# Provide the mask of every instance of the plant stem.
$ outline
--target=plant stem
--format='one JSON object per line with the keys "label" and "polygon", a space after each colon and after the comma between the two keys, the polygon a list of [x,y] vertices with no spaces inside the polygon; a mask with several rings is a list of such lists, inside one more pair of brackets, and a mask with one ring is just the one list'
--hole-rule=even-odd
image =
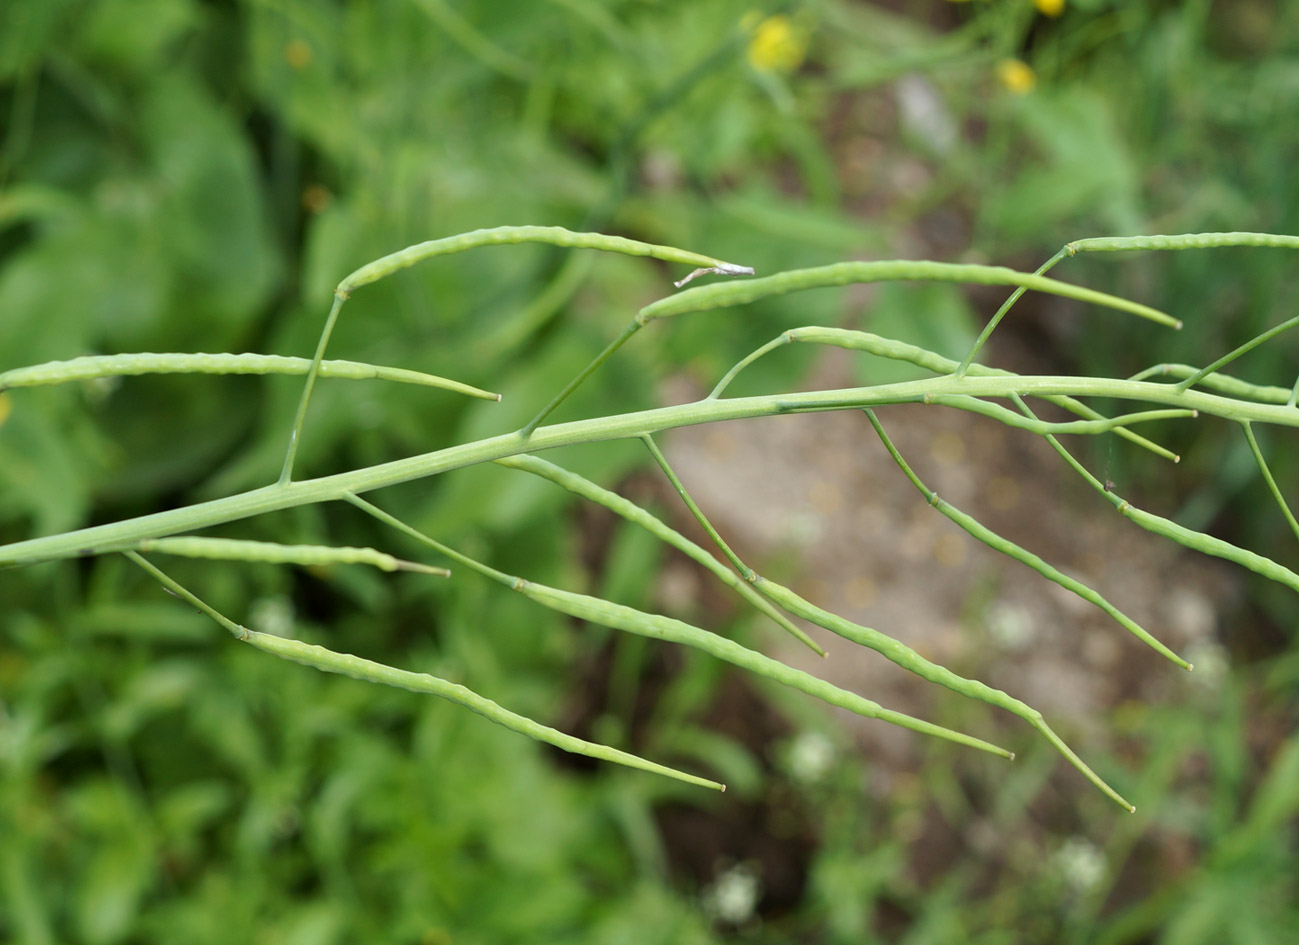
{"label": "plant stem", "polygon": [[[1009,397],[1014,394],[1039,396],[1060,395],[1149,401],[1238,421],[1247,420],[1299,427],[1299,409],[1244,401],[1193,389],[1179,392],[1166,384],[1102,378],[1014,376],[944,377],[871,387],[700,401],[613,416],[572,421],[539,428],[529,438],[516,431],[373,466],[314,479],[279,483],[232,496],[118,522],[0,546],[0,567],[131,548],[141,540],[176,534],[300,505],[339,500],[348,492],[361,493],[517,454],[570,445],[636,437],[678,427],[727,420],[821,410],[856,409],[893,403],[924,401],[925,396],[959,394],[980,397]],[[1299,590],[1299,576],[1283,568],[1289,585]]]}

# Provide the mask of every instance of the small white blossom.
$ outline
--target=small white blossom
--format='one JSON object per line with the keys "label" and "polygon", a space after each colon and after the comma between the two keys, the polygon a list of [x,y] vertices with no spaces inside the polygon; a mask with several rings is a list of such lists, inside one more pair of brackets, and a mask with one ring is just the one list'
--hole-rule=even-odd
{"label": "small white blossom", "polygon": [[294,619],[294,609],[291,600],[282,594],[257,598],[249,609],[249,622],[251,629],[271,635],[291,638]]}
{"label": "small white blossom", "polygon": [[1054,865],[1067,887],[1076,895],[1084,895],[1095,889],[1105,877],[1107,867],[1103,852],[1087,839],[1072,836],[1057,851],[1054,858]]}
{"label": "small white blossom", "polygon": [[733,925],[741,925],[753,918],[760,892],[760,880],[752,868],[743,864],[730,867],[716,877],[712,885],[705,890],[702,898],[705,911],[716,920]]}
{"label": "small white blossom", "polygon": [[829,771],[835,759],[834,745],[829,738],[820,732],[809,731],[802,733],[795,737],[790,745],[787,760],[789,774],[797,780],[809,784],[817,783],[823,779]]}

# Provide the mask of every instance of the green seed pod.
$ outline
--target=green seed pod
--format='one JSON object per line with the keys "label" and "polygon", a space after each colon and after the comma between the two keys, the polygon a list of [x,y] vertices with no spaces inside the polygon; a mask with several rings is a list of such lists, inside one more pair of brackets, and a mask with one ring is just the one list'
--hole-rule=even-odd
{"label": "green seed pod", "polygon": [[400,559],[372,548],[362,547],[307,545],[289,545],[259,541],[187,536],[145,540],[139,543],[136,550],[157,552],[184,557],[264,563],[284,563],[305,566],[319,566],[339,564],[363,564],[389,572],[403,570],[442,575],[450,574],[446,570]]}

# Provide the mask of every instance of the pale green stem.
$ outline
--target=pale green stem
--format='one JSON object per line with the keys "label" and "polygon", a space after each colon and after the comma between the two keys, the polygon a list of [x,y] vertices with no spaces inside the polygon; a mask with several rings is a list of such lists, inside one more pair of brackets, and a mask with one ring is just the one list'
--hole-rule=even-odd
{"label": "pale green stem", "polygon": [[336,293],[309,369],[290,433],[289,441],[278,484],[283,486],[291,483],[293,469],[311,396],[329,340],[346,297]]}
{"label": "pale green stem", "polygon": [[[978,354],[982,349],[992,333],[999,325],[1014,304],[1025,292],[1027,288],[1021,287],[1016,289],[997,311],[980,333],[970,350],[954,372],[958,378],[966,375]],[[1036,270],[1035,274],[1041,276],[1052,269],[1067,254],[1063,249]]]}
{"label": "pale green stem", "polygon": [[1185,389],[1195,385],[1206,376],[1215,372],[1222,367],[1263,343],[1278,335],[1299,323],[1299,315],[1261,333],[1220,358],[1181,381],[1176,385],[1178,389]]}
{"label": "pale green stem", "polygon": [[1053,582],[1098,607],[1137,638],[1181,668],[1189,669],[1190,665],[1093,589],[1062,572],[1036,555],[989,529],[976,519],[942,499],[924,484],[906,462],[885,432],[873,410],[867,409],[865,413],[889,454],[930,505],[954,522],[973,537],[999,552],[1026,565]]}
{"label": "pale green stem", "polygon": [[[926,395],[961,394],[985,398],[1062,395],[1148,401],[1239,421],[1248,420],[1299,428],[1299,411],[1282,406],[1252,403],[1192,389],[1178,392],[1166,384],[1102,378],[995,375],[963,378],[941,377],[872,387],[701,401],[612,416],[565,422],[538,429],[528,439],[515,432],[330,476],[263,487],[245,493],[126,520],[0,546],[0,567],[129,548],[146,539],[193,531],[281,509],[339,499],[349,492],[362,493],[513,455],[563,446],[636,437],[688,425],[840,407],[853,409],[919,400]],[[1299,578],[1285,568],[1273,573],[1288,586],[1299,589]]]}
{"label": "pale green stem", "polygon": [[534,456],[522,455],[495,460],[498,465],[521,470],[551,481],[573,493],[607,508],[685,554],[710,571],[720,580],[784,630],[821,656],[826,656],[826,652],[800,628],[777,610],[748,583],[743,580],[700,546],[633,502],[570,471]]}
{"label": "pale green stem", "polygon": [[587,379],[643,326],[640,322],[633,320],[618,337],[612,341],[576,376],[565,385],[520,431],[523,437],[530,437],[539,425]]}
{"label": "pale green stem", "polygon": [[745,581],[752,581],[754,574],[728,545],[694,501],[668,462],[649,434],[640,437],[648,450],[688,509],[712,540],[737,570]]}
{"label": "pale green stem", "polygon": [[721,791],[726,790],[723,784],[648,761],[632,754],[571,736],[515,713],[461,685],[424,673],[415,673],[304,642],[249,630],[232,622],[136,553],[126,552],[127,556],[178,597],[205,613],[238,639],[266,652],[322,671],[343,675],[363,681],[436,696],[464,707],[506,728],[566,751],[669,777],[688,783]]}
{"label": "pale green stem", "polygon": [[1268,487],[1296,537],[1299,538],[1299,525],[1277,484],[1258,444],[1251,425],[1247,420],[1240,423],[1255,459]]}
{"label": "pale green stem", "polygon": [[[246,353],[133,353],[127,354],[79,357],[0,373],[0,390],[51,385],[110,377],[173,374],[243,375],[304,375],[309,373],[313,361],[304,358]],[[319,377],[354,380],[384,380],[443,389],[482,399],[500,401],[500,395],[459,382],[420,372],[353,361],[331,360],[319,363]]]}

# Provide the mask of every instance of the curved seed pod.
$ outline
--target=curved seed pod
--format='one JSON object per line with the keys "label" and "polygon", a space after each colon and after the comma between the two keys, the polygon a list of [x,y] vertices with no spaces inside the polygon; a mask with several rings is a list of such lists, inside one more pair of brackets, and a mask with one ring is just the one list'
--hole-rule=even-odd
{"label": "curved seed pod", "polygon": [[[1299,237],[1285,235],[1245,232],[1221,232],[1167,236],[1142,236],[1115,238],[1095,238],[1076,241],[1067,244],[1035,271],[1037,276],[1043,275],[1065,258],[1074,256],[1081,252],[1113,252],[1151,250],[1178,250],[1229,247],[1256,247],[1299,248]],[[975,358],[990,336],[1025,290],[1022,286],[1011,294],[985,326],[955,373],[960,378],[970,369]]]}
{"label": "curved seed pod", "polygon": [[983,740],[884,708],[872,701],[749,649],[731,640],[670,617],[648,613],[616,603],[519,579],[514,588],[538,603],[580,619],[643,636],[678,643],[699,649],[727,662],[868,718],[873,718],[1012,759],[1013,753]]}
{"label": "curved seed pod", "polygon": [[360,680],[437,696],[460,705],[506,728],[566,751],[669,777],[688,783],[721,791],[726,790],[723,784],[649,761],[638,756],[572,736],[513,712],[461,685],[424,673],[411,672],[349,654],[339,653],[320,646],[244,629],[241,639],[259,649],[322,671],[341,674]]}
{"label": "curved seed pod", "polygon": [[[107,377],[164,374],[261,375],[306,375],[312,362],[307,358],[246,353],[241,354],[179,353],[134,353],[102,356],[87,356],[22,368],[0,373],[0,389],[49,385]],[[321,377],[356,380],[379,379],[444,389],[483,399],[499,401],[501,396],[459,382],[420,372],[345,360],[322,361],[319,373]]]}
{"label": "curved seed pod", "polygon": [[1125,311],[1170,327],[1180,328],[1181,322],[1156,309],[1115,296],[1036,275],[997,266],[966,265],[924,261],[841,262],[826,266],[784,272],[776,275],[734,283],[717,284],[685,291],[650,304],[641,310],[636,319],[642,324],[660,318],[742,304],[764,298],[812,288],[886,281],[941,281],[977,284],[1017,286]]}
{"label": "curved seed pod", "polygon": [[[1109,489],[1093,475],[1053,436],[1047,434],[1046,439],[1063,459],[1102,496],[1117,508],[1120,513],[1144,529],[1171,539],[1191,549],[1237,563],[1299,593],[1299,574],[1271,559],[1212,536],[1199,532],[1157,515],[1137,508]],[[1034,416],[1020,395],[1012,395],[1012,399],[1025,415]]]}
{"label": "curved seed pod", "polygon": [[528,454],[496,460],[497,465],[519,469],[549,480],[575,494],[608,508],[623,518],[640,526],[664,542],[676,548],[706,568],[784,630],[823,657],[827,654],[799,628],[778,611],[749,584],[723,565],[703,548],[633,502],[557,465]]}
{"label": "curved seed pod", "polygon": [[694,647],[721,659],[866,717],[876,718],[1013,759],[1013,754],[990,743],[883,708],[871,701],[758,653],[728,639],[673,618],[647,613],[624,605],[531,582],[503,573],[446,546],[363,499],[348,494],[347,501],[413,538],[446,554],[459,563],[548,607],[580,619],[644,636]]}
{"label": "curved seed pod", "polygon": [[635,256],[646,256],[670,262],[682,263],[724,274],[752,274],[752,269],[681,249],[596,233],[574,232],[561,227],[545,226],[504,226],[478,230],[416,244],[378,259],[353,272],[339,284],[336,294],[345,299],[357,288],[383,278],[399,270],[433,257],[457,253],[484,246],[539,242],[563,247],[596,249]]}
{"label": "curved seed pod", "polygon": [[465,707],[506,728],[569,752],[616,763],[724,792],[725,785],[640,758],[635,755],[568,735],[513,712],[461,685],[424,673],[414,673],[349,654],[339,653],[320,646],[249,630],[236,624],[197,597],[137,553],[127,551],[126,556],[157,579],[169,591],[205,613],[239,640],[271,654],[326,672],[336,673],[360,680],[437,696]]}
{"label": "curved seed pod", "polygon": [[1092,420],[1058,421],[1045,421],[1023,417],[1002,406],[965,395],[938,395],[923,397],[924,403],[964,410],[993,418],[1007,426],[1043,435],[1050,434],[1099,434],[1112,431],[1135,423],[1166,419],[1198,418],[1198,412],[1192,409],[1182,409],[1176,408],[1136,412],[1118,416]]}
{"label": "curved seed pod", "polygon": [[868,408],[865,412],[881,441],[896,463],[931,505],[972,536],[992,548],[1028,566],[1048,579],[1101,609],[1133,635],[1168,659],[1184,669],[1191,669],[1190,665],[1093,589],[1060,571],[1036,555],[997,534],[973,517],[951,505],[926,486],[911,469],[886,434],[873,411]]}
{"label": "curved seed pod", "polygon": [[404,560],[368,547],[305,545],[289,545],[259,541],[187,536],[146,540],[137,545],[138,551],[152,551],[184,557],[264,563],[284,563],[308,566],[343,564],[364,564],[389,572],[403,570],[446,576],[450,571]]}
{"label": "curved seed pod", "polygon": [[[863,351],[876,356],[910,363],[939,375],[951,373],[958,369],[958,362],[917,346],[861,331],[815,326],[810,326],[787,331],[747,356],[731,368],[710,394],[708,399],[717,399],[740,372],[758,359],[781,345],[796,342],[830,345],[846,349]],[[1074,398],[1061,395],[1046,395],[1044,399],[1077,415],[1092,420],[1105,420],[1104,416],[1086,404]],[[1163,447],[1120,425],[1113,432],[1167,459],[1178,462],[1180,457]],[[1009,371],[972,363],[968,372],[975,376],[1015,376]]]}
{"label": "curved seed pod", "polygon": [[875,650],[897,665],[925,679],[965,696],[1006,710],[1026,721],[1047,739],[1066,759],[1107,796],[1131,812],[1136,809],[1087,765],[1048,725],[1039,711],[1002,691],[975,680],[960,676],[940,665],[930,662],[902,643],[877,630],[862,626],[816,606],[780,584],[755,575],[753,583],[758,590],[792,614],[816,624],[850,641]]}
{"label": "curved seed pod", "polygon": [[[1292,390],[1273,385],[1259,385],[1250,383],[1236,377],[1218,372],[1213,372],[1200,378],[1196,384],[1239,398],[1251,399],[1266,403],[1284,405],[1290,402]],[[1199,373],[1200,369],[1185,364],[1173,363],[1161,363],[1141,371],[1128,379],[1135,382],[1158,376],[1168,376],[1183,379]]]}
{"label": "curved seed pod", "polygon": [[1160,235],[1106,238],[1091,238],[1074,241],[1066,244],[1063,251],[1070,256],[1083,252],[1118,252],[1152,250],[1177,250],[1234,247],[1258,247],[1299,249],[1299,236],[1242,231],[1175,235]]}

